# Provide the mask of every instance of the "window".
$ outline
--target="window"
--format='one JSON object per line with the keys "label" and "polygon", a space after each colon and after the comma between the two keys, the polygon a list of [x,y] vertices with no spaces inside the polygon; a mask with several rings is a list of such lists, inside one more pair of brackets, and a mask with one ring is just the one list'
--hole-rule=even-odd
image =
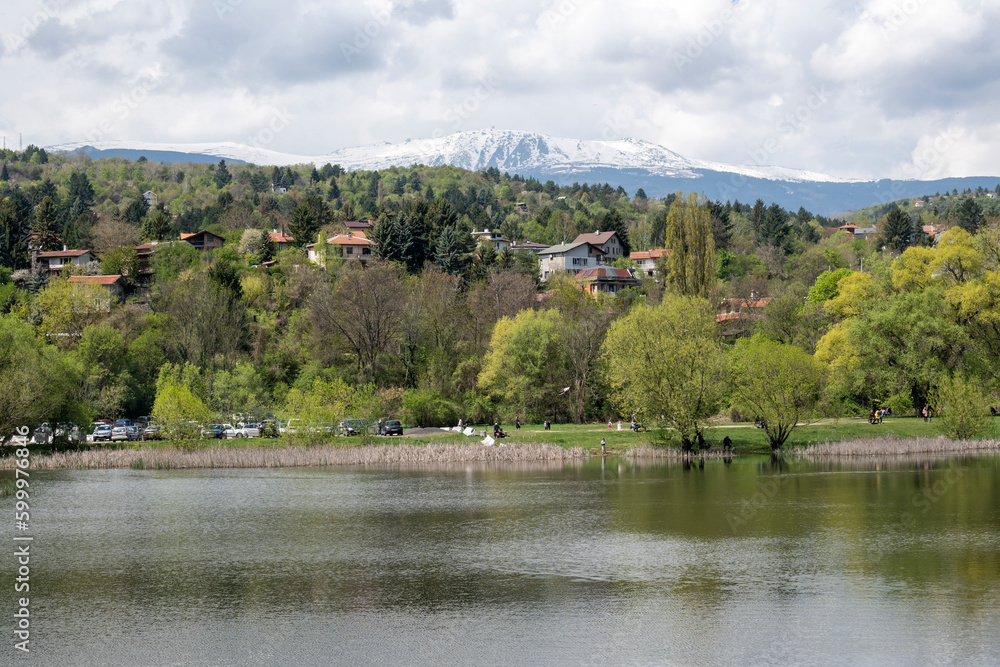
{"label": "window", "polygon": [[352,255],[354,250],[354,248],[349,246],[346,249],[346,254],[348,255]]}

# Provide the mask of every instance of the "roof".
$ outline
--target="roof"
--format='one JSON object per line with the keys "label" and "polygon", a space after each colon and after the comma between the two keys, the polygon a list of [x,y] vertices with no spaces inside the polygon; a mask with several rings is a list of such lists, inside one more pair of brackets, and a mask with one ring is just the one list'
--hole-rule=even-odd
{"label": "roof", "polygon": [[346,228],[351,229],[367,229],[374,225],[371,220],[367,221],[347,221],[343,223]]}
{"label": "roof", "polygon": [[114,284],[122,279],[122,275],[102,275],[98,276],[71,276],[68,281],[71,283],[110,285]]}
{"label": "roof", "polygon": [[642,251],[632,252],[628,258],[634,261],[639,261],[651,259],[658,259],[666,253],[669,256],[673,252],[668,249],[655,249],[648,251]]}
{"label": "roof", "polygon": [[762,319],[761,315],[751,313],[735,312],[719,314],[716,317],[716,322],[721,323],[727,321],[746,319]]}
{"label": "roof", "polygon": [[270,232],[269,235],[270,241],[276,243],[290,243],[294,242],[294,237],[283,232]]}
{"label": "roof", "polygon": [[194,233],[180,233],[180,240],[186,240],[190,238],[198,236],[207,235],[224,240],[224,237],[206,230],[204,230]]}
{"label": "roof", "polygon": [[772,300],[772,298],[769,297],[765,298],[750,298],[746,299],[742,298],[729,298],[723,299],[720,305],[733,304],[745,308],[765,308]]}
{"label": "roof", "polygon": [[607,267],[585,269],[580,271],[576,274],[576,278],[580,279],[603,280],[637,280],[630,270]]}
{"label": "roof", "polygon": [[606,244],[611,238],[616,236],[617,233],[613,231],[609,232],[596,231],[595,233],[583,234],[578,235],[574,241],[575,243],[584,242],[599,246]]}
{"label": "roof", "polygon": [[539,251],[538,255],[554,255],[569,252],[581,246],[588,245],[596,251],[605,254],[602,248],[586,242],[575,242],[567,244],[561,244],[550,247],[544,250]]}
{"label": "roof", "polygon": [[371,241],[365,238],[363,234],[353,233],[354,234],[338,235],[328,239],[327,244],[367,246],[371,245]]}
{"label": "roof", "polygon": [[549,248],[551,246],[544,244],[536,243],[528,241],[527,242],[523,242],[512,245],[512,249],[533,249],[540,250]]}
{"label": "roof", "polygon": [[73,258],[80,257],[91,252],[90,250],[64,250],[62,251],[50,251],[40,252],[38,255],[39,258]]}

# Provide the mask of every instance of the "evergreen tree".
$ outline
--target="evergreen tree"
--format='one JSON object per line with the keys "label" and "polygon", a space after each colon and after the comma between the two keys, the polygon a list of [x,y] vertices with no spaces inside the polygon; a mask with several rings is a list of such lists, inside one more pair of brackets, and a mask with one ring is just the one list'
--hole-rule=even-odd
{"label": "evergreen tree", "polygon": [[58,233],[58,213],[55,205],[50,197],[45,197],[35,209],[31,229],[34,245],[43,251],[61,250],[62,241]]}
{"label": "evergreen tree", "polygon": [[93,205],[95,197],[95,192],[86,174],[79,172],[74,172],[70,175],[69,186],[70,199],[75,201],[79,199],[84,205],[88,207]]}
{"label": "evergreen tree", "polygon": [[643,188],[640,187],[635,194],[635,199],[642,200],[647,200],[648,198]]}
{"label": "evergreen tree", "polygon": [[454,228],[448,226],[442,233],[436,246],[434,263],[443,271],[447,273],[456,275],[460,274],[464,271],[467,261],[467,257],[461,251],[459,242],[456,234]]}
{"label": "evergreen tree", "polygon": [[272,186],[276,187],[281,185],[283,171],[277,166],[273,166],[271,174],[271,182]]}
{"label": "evergreen tree", "polygon": [[289,231],[295,240],[295,244],[299,246],[304,246],[310,242],[315,238],[320,226],[315,214],[310,207],[304,204],[300,204],[294,210],[289,225]]}
{"label": "evergreen tree", "polygon": [[604,214],[598,219],[597,226],[600,231],[616,232],[623,247],[623,256],[628,257],[631,252],[631,247],[628,230],[626,222],[621,214],[618,210],[613,210]]}
{"label": "evergreen tree", "polygon": [[767,210],[757,236],[758,243],[763,244],[772,244],[776,246],[783,246],[788,233],[788,217],[784,210],[777,203],[773,203]]}
{"label": "evergreen tree", "polygon": [[227,185],[232,179],[232,177],[226,165],[225,160],[220,160],[214,175],[213,177],[217,187],[221,189]]}
{"label": "evergreen tree", "polygon": [[9,174],[6,163],[3,163],[2,168],[0,168],[0,182],[5,182],[9,181]]}
{"label": "evergreen tree", "polygon": [[169,234],[171,221],[170,219],[162,209],[158,208],[150,212],[146,217],[144,225],[144,234],[147,238],[157,240],[162,240]]}
{"label": "evergreen tree", "polygon": [[337,183],[335,178],[331,178],[330,182],[330,186],[327,195],[327,201],[333,201],[340,198],[340,189]]}
{"label": "evergreen tree", "polygon": [[25,214],[25,209],[19,206],[12,198],[8,197],[0,201],[0,265],[12,268],[23,268],[27,263],[27,246],[25,242],[28,234],[28,218]]}
{"label": "evergreen tree", "polygon": [[963,201],[956,209],[956,214],[958,218],[958,224],[966,231],[973,235],[979,228],[983,219],[983,210],[979,203],[970,198]]}
{"label": "evergreen tree", "polygon": [[764,219],[767,213],[767,209],[762,199],[758,198],[752,208],[749,217],[749,221],[754,232],[755,236],[759,236],[764,223]]}
{"label": "evergreen tree", "polygon": [[897,207],[891,210],[881,224],[880,237],[884,244],[894,252],[901,253],[910,245],[912,229],[912,223],[909,215]]}
{"label": "evergreen tree", "polygon": [[412,270],[412,241],[408,217],[404,215],[390,217],[383,213],[372,232],[372,240],[374,244],[374,254],[381,259],[402,263],[406,265],[408,270]]}
{"label": "evergreen tree", "polygon": [[320,178],[319,172],[314,166],[310,174],[310,183],[315,184],[319,182]]}

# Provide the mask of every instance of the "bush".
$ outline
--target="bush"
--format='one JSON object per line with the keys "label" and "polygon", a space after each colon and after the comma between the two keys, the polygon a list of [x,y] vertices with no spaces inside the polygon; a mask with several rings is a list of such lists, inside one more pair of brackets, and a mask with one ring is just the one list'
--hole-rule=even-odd
{"label": "bush", "polygon": [[932,398],[932,409],[942,408],[940,420],[946,434],[953,439],[969,439],[983,432],[990,421],[990,399],[982,383],[977,380],[957,375],[941,382]]}
{"label": "bush", "polygon": [[407,421],[414,426],[431,427],[451,426],[457,423],[458,415],[455,406],[444,399],[435,390],[428,390],[410,389],[403,395],[403,408]]}

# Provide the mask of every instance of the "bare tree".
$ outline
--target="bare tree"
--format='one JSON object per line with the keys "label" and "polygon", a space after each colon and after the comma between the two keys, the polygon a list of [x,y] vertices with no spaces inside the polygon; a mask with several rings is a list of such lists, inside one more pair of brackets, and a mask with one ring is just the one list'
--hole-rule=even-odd
{"label": "bare tree", "polygon": [[405,285],[401,269],[393,265],[377,263],[366,268],[350,271],[340,280],[335,290],[319,289],[311,300],[314,333],[319,342],[333,339],[356,356],[359,371],[365,379],[375,379],[379,370],[379,358],[394,341],[399,332],[401,302]]}

